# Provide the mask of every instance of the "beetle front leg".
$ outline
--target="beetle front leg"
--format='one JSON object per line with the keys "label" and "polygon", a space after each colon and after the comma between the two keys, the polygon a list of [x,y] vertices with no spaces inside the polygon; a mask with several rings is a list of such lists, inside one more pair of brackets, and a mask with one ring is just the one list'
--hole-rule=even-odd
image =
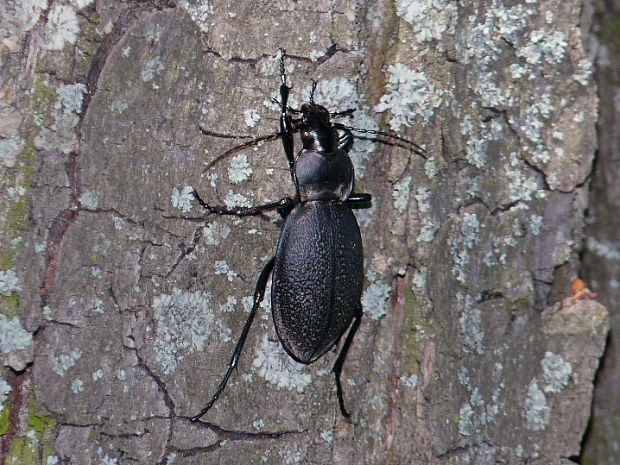
{"label": "beetle front leg", "polygon": [[334,124],[334,127],[340,130],[345,134],[339,137],[338,146],[339,149],[344,151],[348,153],[352,147],[354,141],[354,137],[350,129],[343,125],[336,123],[338,124]]}
{"label": "beetle front leg", "polygon": [[224,389],[233,371],[236,367],[242,350],[255,316],[258,307],[263,299],[265,292],[267,282],[274,265],[275,257],[272,257],[262,270],[257,282],[253,299],[253,304],[252,309],[245,324],[241,335],[238,341],[231,359],[228,368],[215,393],[209,402],[198,414],[191,418],[191,422],[195,422],[204,416],[217,400]]}
{"label": "beetle front leg", "polygon": [[286,197],[278,201],[251,207],[236,207],[212,206],[206,203],[199,195],[196,190],[192,190],[192,194],[202,207],[211,213],[219,215],[251,216],[260,214],[266,211],[277,209],[279,212],[283,211],[290,212],[295,205],[295,201],[291,197]]}
{"label": "beetle front leg", "polygon": [[335,363],[333,368],[337,390],[337,394],[341,413],[345,418],[349,418],[350,414],[345,407],[342,388],[340,379],[343,366],[349,349],[352,343],[356,333],[359,328],[361,322],[362,312],[361,304],[358,305],[358,310],[339,355]]}

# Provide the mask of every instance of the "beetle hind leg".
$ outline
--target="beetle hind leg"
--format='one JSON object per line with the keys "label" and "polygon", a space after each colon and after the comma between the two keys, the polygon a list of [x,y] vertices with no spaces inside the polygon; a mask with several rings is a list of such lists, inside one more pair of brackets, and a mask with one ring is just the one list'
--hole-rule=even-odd
{"label": "beetle hind leg", "polygon": [[343,392],[341,382],[341,373],[349,349],[352,343],[356,333],[359,328],[361,322],[362,312],[361,304],[358,304],[358,310],[355,316],[342,348],[333,368],[333,371],[335,375],[335,379],[340,410],[342,415],[346,418],[350,418],[350,413],[346,410],[343,396]]}
{"label": "beetle hind leg", "polygon": [[229,363],[228,368],[215,393],[209,402],[198,414],[191,418],[192,423],[198,421],[215,403],[224,389],[233,371],[236,367],[242,350],[246,340],[258,307],[263,299],[265,292],[267,282],[274,265],[275,257],[272,257],[262,270],[257,282],[253,299],[253,304],[252,309],[245,324],[241,335],[238,341],[231,359]]}

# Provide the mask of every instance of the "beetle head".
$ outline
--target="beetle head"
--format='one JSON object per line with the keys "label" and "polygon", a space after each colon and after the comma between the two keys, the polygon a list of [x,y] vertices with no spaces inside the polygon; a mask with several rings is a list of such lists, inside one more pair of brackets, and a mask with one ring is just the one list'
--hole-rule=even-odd
{"label": "beetle head", "polygon": [[338,135],[330,120],[330,113],[326,108],[311,101],[310,103],[302,105],[301,109],[302,117],[302,124],[300,128],[302,142],[304,149],[324,153],[334,153],[338,148]]}

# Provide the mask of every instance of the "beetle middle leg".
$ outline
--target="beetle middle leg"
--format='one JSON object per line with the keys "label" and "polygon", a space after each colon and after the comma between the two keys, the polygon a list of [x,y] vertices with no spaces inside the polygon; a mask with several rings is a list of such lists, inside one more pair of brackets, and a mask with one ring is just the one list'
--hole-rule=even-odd
{"label": "beetle middle leg", "polygon": [[222,215],[249,216],[258,215],[266,211],[277,209],[283,216],[292,210],[296,202],[290,197],[286,197],[278,201],[250,207],[236,207],[212,206],[205,202],[199,195],[196,190],[192,190],[192,194],[202,207],[211,213]]}
{"label": "beetle middle leg", "polygon": [[366,204],[372,201],[372,195],[368,193],[351,193],[345,203],[353,205],[358,204]]}
{"label": "beetle middle leg", "polygon": [[275,257],[272,257],[262,270],[257,282],[253,299],[253,304],[252,309],[245,324],[241,335],[237,343],[231,359],[229,363],[228,368],[215,393],[207,404],[198,414],[191,418],[192,423],[198,421],[213,405],[217,400],[224,389],[233,371],[236,367],[242,350],[255,316],[258,307],[263,299],[265,292],[267,282],[274,265]]}

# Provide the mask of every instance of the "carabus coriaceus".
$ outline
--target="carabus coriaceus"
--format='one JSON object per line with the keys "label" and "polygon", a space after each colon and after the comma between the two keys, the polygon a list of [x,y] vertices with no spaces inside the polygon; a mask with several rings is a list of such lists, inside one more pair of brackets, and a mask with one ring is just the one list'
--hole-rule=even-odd
{"label": "carabus coriaceus", "polygon": [[[230,208],[208,205],[194,189],[193,195],[206,210],[214,214],[245,216],[276,209],[284,219],[275,256],[268,261],[258,278],[253,299],[253,305],[226,372],[211,400],[191,421],[198,421],[217,401],[237,363],[259,305],[263,298],[269,275],[273,272],[271,293],[272,311],[276,331],[283,348],[296,361],[305,364],[313,363],[334,346],[346,331],[350,328],[333,368],[340,410],[344,417],[350,417],[344,403],[340,376],[347,354],[359,327],[362,315],[361,297],[363,286],[363,255],[361,234],[350,205],[371,203],[371,194],[354,192],[354,169],[348,153],[353,144],[353,128],[331,121],[332,117],[351,115],[353,109],[332,114],[324,107],[314,102],[315,82],[308,101],[298,110],[288,107],[290,88],[287,84],[284,64],[285,52],[281,49],[280,68],[280,130],[277,136],[281,138],[296,190],[295,196],[259,206]],[[360,132],[387,136],[412,145],[417,153],[421,151],[420,147],[400,137],[374,130],[359,130]],[[295,158],[294,152],[294,133],[300,133],[303,148]]]}

